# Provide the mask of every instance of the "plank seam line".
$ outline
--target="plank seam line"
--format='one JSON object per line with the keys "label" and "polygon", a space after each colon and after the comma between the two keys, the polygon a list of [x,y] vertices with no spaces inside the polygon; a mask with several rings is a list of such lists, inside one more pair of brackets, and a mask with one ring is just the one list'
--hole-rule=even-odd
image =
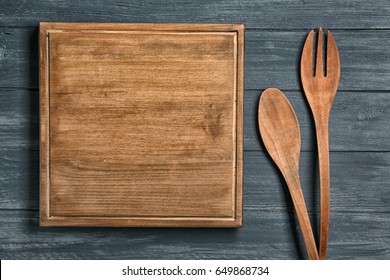
{"label": "plank seam line", "polygon": [[[332,150],[329,152],[334,153],[390,153],[390,150]],[[35,152],[39,152],[40,148],[16,147],[0,147],[0,152],[13,151],[18,151]],[[244,149],[244,152],[254,153],[259,152],[265,152],[264,150],[258,149]],[[316,152],[316,150],[308,150],[304,149],[300,151],[303,153],[309,153]]]}
{"label": "plank seam line", "polygon": [[[390,153],[390,150],[371,150],[373,151],[367,150],[331,150],[330,153]],[[250,149],[246,149],[245,152],[254,153],[261,152],[266,153],[266,151],[258,149],[259,150]],[[317,150],[301,150],[301,153],[308,153],[317,152]]]}
{"label": "plank seam line", "polygon": [[[244,205],[244,211],[253,211],[255,210],[262,211],[262,213],[279,213],[283,215],[286,214],[292,214],[295,212],[293,207],[281,209],[268,209],[256,208],[252,207],[246,208]],[[39,209],[33,209],[25,208],[27,209],[19,208],[14,208],[16,209],[8,208],[0,208],[0,211],[4,211],[5,212],[9,211],[22,212],[38,212],[39,215]],[[358,211],[357,209],[356,211],[346,210],[334,212],[332,213],[336,214],[344,214],[346,213],[351,214],[362,213],[361,209]],[[390,213],[390,211],[364,211],[364,213],[371,214],[385,214]],[[314,214],[319,212],[312,211],[308,211],[308,214]],[[37,215],[36,219],[40,218]]]}
{"label": "plank seam line", "polygon": [[32,87],[14,87],[4,86],[0,86],[0,89],[11,90],[23,90],[38,91],[39,89],[40,88]]}
{"label": "plank seam line", "polygon": [[[371,90],[371,89],[364,90],[352,89],[351,90],[345,89],[339,89],[338,91],[339,93],[344,92],[350,92],[365,93],[369,92],[372,93],[383,93],[390,94],[390,89],[386,90],[379,89],[381,90],[375,89]],[[40,89],[37,87],[16,87],[0,86],[0,90],[22,90],[37,91]],[[262,89],[248,88],[243,89],[248,92],[262,92],[265,88]],[[299,89],[279,88],[284,91],[302,92],[304,92],[300,89]]]}
{"label": "plank seam line", "polygon": [[[349,90],[342,89],[340,90],[336,91],[340,93],[345,92],[366,93],[368,92],[373,93],[384,93],[388,94],[390,93],[390,89],[388,90],[376,90],[378,89],[372,90],[369,89],[365,90],[359,90],[355,89]],[[303,94],[303,90],[299,89],[291,89],[279,88],[284,91],[297,92],[302,92]],[[266,88],[262,89],[244,89],[248,92],[252,92],[254,91],[257,92],[262,91]]]}
{"label": "plank seam line", "polygon": [[[246,27],[247,32],[248,31],[259,31],[280,32],[296,32],[301,31],[306,32],[312,30],[310,29],[315,29],[315,27],[309,28],[274,28],[250,27]],[[328,29],[332,31],[390,31],[390,27],[383,27],[363,28],[328,28],[325,26],[322,27],[326,30]]]}
{"label": "plank seam line", "polygon": [[[254,27],[246,26],[246,30],[249,31],[258,31],[281,32],[294,32],[301,31],[306,32],[314,28],[280,28]],[[390,27],[370,27],[352,28],[354,27],[348,28],[329,28],[330,30],[335,31],[390,31]],[[19,29],[38,29],[38,20],[34,26],[28,25],[0,25],[0,28]],[[123,22],[109,22],[112,23],[131,23],[129,22],[125,22],[121,21]],[[141,23],[158,23],[156,22],[150,22],[138,22]],[[108,21],[102,21],[99,23],[108,23]],[[159,23],[163,24],[168,22],[157,22]],[[79,21],[68,21],[71,22],[81,22]],[[180,24],[186,22],[177,22]],[[213,22],[216,24],[219,22]]]}

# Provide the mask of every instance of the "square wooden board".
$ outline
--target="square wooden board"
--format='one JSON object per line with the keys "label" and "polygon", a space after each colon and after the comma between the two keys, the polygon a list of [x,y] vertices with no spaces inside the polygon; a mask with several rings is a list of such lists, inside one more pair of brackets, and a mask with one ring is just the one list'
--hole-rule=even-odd
{"label": "square wooden board", "polygon": [[244,26],[239,24],[122,24],[100,23],[45,23],[40,24],[40,225],[48,226],[227,227],[242,227],[243,96]]}

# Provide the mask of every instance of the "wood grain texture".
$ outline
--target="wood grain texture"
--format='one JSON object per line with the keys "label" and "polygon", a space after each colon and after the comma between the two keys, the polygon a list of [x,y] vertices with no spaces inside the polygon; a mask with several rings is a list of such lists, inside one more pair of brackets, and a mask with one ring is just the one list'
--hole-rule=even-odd
{"label": "wood grain texture", "polygon": [[32,209],[39,210],[39,152],[25,149],[0,149],[0,209]]}
{"label": "wood grain texture", "polygon": [[[301,84],[300,80],[299,69],[301,51],[308,31],[282,31],[278,32],[272,31],[265,32],[259,31],[248,31],[246,43],[246,55],[249,59],[246,60],[246,89],[264,89],[270,87],[275,87],[284,91],[299,89]],[[331,30],[337,44],[341,62],[341,74],[339,90],[388,90],[390,82],[389,68],[390,60],[390,51],[385,50],[390,40],[390,34],[389,30],[377,31],[364,30],[360,31]]]}
{"label": "wood grain texture", "polygon": [[[337,152],[330,155],[331,171],[331,181],[332,185],[331,194],[331,206],[335,213],[356,213],[360,212],[364,213],[379,212],[387,213],[390,212],[390,191],[388,187],[388,183],[390,162],[390,155],[387,153],[352,152],[342,153]],[[290,200],[285,201],[286,196],[284,183],[279,173],[269,157],[262,152],[245,152],[245,171],[244,175],[245,195],[245,207],[249,208],[260,209],[266,213],[274,211],[276,212],[281,211],[286,207],[292,210],[292,204]],[[316,163],[317,159],[315,153],[302,152],[301,156],[300,171],[301,183],[306,202],[309,212],[314,213],[318,212],[319,188],[316,171]],[[362,192],[363,189],[368,191]]]}
{"label": "wood grain texture", "polygon": [[[289,90],[300,90],[299,65],[301,50],[308,30],[296,31],[279,31],[247,30],[245,44],[245,89],[263,90],[269,87],[277,87],[284,91]],[[390,30],[378,30],[372,31],[368,30],[356,31],[334,30],[333,34],[338,44],[341,62],[341,77],[339,90],[346,91],[390,91],[390,51],[388,47],[390,40]],[[17,87],[38,88],[38,33],[37,28],[4,28],[0,29],[0,72],[3,77],[0,81],[0,87]]]}
{"label": "wood grain texture", "polygon": [[[240,229],[190,229],[104,228],[41,228],[37,225],[39,220],[37,211],[0,211],[0,234],[2,238],[0,245],[0,252],[2,259],[289,259],[306,258],[305,253],[301,251],[302,241],[291,233],[297,231],[295,217],[285,211],[271,212],[245,208],[244,217],[246,222],[244,227]],[[387,213],[367,212],[351,213],[344,213],[332,212],[329,242],[329,259],[390,259],[390,244],[388,240],[388,233],[390,229],[390,217]]]}
{"label": "wood grain texture", "polygon": [[7,28],[0,28],[0,71],[2,78],[0,81],[0,87],[29,88],[33,88],[38,89],[39,81],[38,36],[37,24],[34,28],[23,29]]}
{"label": "wood grain texture", "polygon": [[95,22],[99,21],[106,22],[160,22],[171,23],[180,22],[184,23],[195,22],[206,23],[210,22],[217,23],[238,23],[245,22],[249,27],[258,28],[283,29],[289,28],[296,29],[306,29],[324,26],[332,29],[341,28],[355,29],[370,28],[390,28],[390,19],[388,1],[380,0],[374,2],[361,0],[344,1],[330,0],[321,1],[311,0],[306,1],[290,0],[217,0],[212,1],[204,0],[193,1],[159,0],[129,1],[114,0],[110,1],[98,0],[86,0],[77,2],[69,0],[58,1],[54,0],[34,0],[28,1],[16,0],[14,1],[1,1],[0,6],[1,15],[0,24],[4,26],[33,26],[39,21],[84,21]]}
{"label": "wood grain texture", "polygon": [[39,149],[39,94],[37,90],[19,89],[0,88],[0,145],[1,149],[7,149],[11,148],[20,149],[30,149],[35,150]]}
{"label": "wood grain texture", "polygon": [[209,226],[236,227],[242,225],[242,189],[243,111],[243,25],[184,25],[78,24],[40,23],[41,85],[40,89],[41,109],[40,121],[41,127],[41,225],[46,226]]}

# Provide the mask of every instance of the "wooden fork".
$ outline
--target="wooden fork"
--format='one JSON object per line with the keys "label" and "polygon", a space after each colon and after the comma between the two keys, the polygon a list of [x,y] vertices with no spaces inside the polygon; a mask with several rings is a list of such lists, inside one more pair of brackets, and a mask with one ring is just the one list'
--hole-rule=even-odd
{"label": "wooden fork", "polygon": [[334,38],[329,30],[327,36],[326,67],[326,73],[323,72],[322,43],[322,29],[320,28],[318,32],[317,54],[316,56],[315,73],[313,76],[313,65],[312,61],[313,53],[313,43],[314,31],[310,31],[303,48],[301,60],[301,80],[306,97],[311,108],[315,123],[318,151],[320,182],[320,232],[319,259],[326,259],[326,255],[328,239],[328,234],[330,211],[330,173],[329,150],[328,127],[330,112],[338,87],[340,76],[340,62],[337,47]]}

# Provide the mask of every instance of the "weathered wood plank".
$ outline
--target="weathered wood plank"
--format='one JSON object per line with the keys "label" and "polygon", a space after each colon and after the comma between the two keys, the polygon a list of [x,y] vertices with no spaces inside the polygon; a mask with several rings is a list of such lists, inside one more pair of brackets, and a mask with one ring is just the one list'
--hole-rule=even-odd
{"label": "weathered wood plank", "polygon": [[22,149],[13,149],[9,150],[0,150],[0,209],[38,209],[39,205],[39,152],[37,151]]}
{"label": "weathered wood plank", "polygon": [[[390,92],[374,92],[338,92],[332,110],[330,122],[330,151],[390,151],[390,142],[387,137],[390,133],[390,127],[388,123],[390,116]],[[37,150],[39,146],[39,115],[38,92],[34,90],[0,88],[0,136],[0,144],[3,149],[30,149]],[[295,110],[300,122],[302,146],[303,151],[315,151],[315,140],[312,119],[302,91],[284,91]],[[251,91],[247,90],[245,96],[245,131],[244,136],[245,150],[263,150],[259,137],[257,121],[257,111],[259,98],[261,91]]]}
{"label": "weathered wood plank", "polygon": [[16,28],[0,28],[0,72],[1,78],[0,83],[0,87],[34,88],[38,88],[39,81],[38,52],[38,29],[36,28],[22,29]]}
{"label": "weathered wood plank", "polygon": [[[0,259],[7,259],[288,259],[305,258],[305,252],[296,220],[293,215],[283,211],[273,212],[264,212],[259,209],[245,209],[244,227],[240,229],[184,229],[162,228],[158,229],[138,228],[42,228],[38,227],[38,211],[0,211],[0,234],[2,241],[0,245]],[[390,242],[388,233],[390,229],[390,216],[386,213],[334,213],[331,217],[332,223],[330,228],[329,247],[328,255],[329,259],[390,259]]]}
{"label": "weathered wood plank", "polygon": [[[262,31],[247,31],[246,36],[246,82],[245,87],[248,89],[263,89],[269,87],[278,87],[283,90],[289,89],[293,90],[301,88],[299,70],[301,51],[307,35],[305,31],[286,32]],[[390,43],[390,31],[370,31],[366,30],[354,31],[332,30],[335,39],[338,47],[341,63],[341,74],[339,90],[387,90],[390,86],[390,51],[387,47]]]}
{"label": "weathered wood plank", "polygon": [[[268,87],[278,87],[283,90],[300,90],[299,67],[300,55],[307,31],[288,31],[280,32],[257,30],[248,30],[246,34],[245,79],[245,88],[250,89],[264,89]],[[356,90],[360,91],[367,90],[375,91],[390,90],[390,50],[388,46],[390,42],[390,30],[364,31],[356,31],[334,30],[333,34],[337,42],[341,60],[341,78],[339,90]],[[0,81],[0,87],[17,87],[38,88],[38,33],[36,28],[0,28],[0,73],[2,77]]]}
{"label": "weathered wood plank", "polygon": [[47,0],[41,1],[29,1],[18,0],[14,1],[1,1],[0,6],[1,15],[0,24],[4,26],[33,26],[39,21],[49,21],[136,22],[213,22],[217,23],[226,22],[242,22],[253,28],[306,28],[315,27],[320,25],[332,28],[390,28],[390,16],[388,2],[383,0],[373,2],[361,0],[346,1],[328,0],[324,1],[268,0],[257,1],[253,0],[182,1],[170,0],[166,1],[156,0],[132,1],[122,1],[118,0],[108,1],[93,0],[77,1],[66,0],[62,1]]}
{"label": "weathered wood plank", "polygon": [[[367,213],[374,212],[390,212],[390,190],[388,186],[388,179],[390,175],[390,153],[374,153],[358,152],[340,153],[331,153],[331,201],[332,211],[339,212]],[[39,205],[38,199],[39,193],[39,160],[38,151],[11,149],[13,150],[0,150],[0,209],[38,209]],[[255,209],[267,212],[274,211],[292,210],[292,205],[283,180],[268,155],[263,152],[245,152],[244,161],[244,203],[246,208]],[[301,156],[301,180],[308,208],[313,213],[318,210],[318,187],[316,171],[316,155],[312,152],[303,152]]]}
{"label": "weathered wood plank", "polygon": [[[331,170],[331,212],[360,212],[364,213],[377,212],[385,212],[390,213],[390,192],[388,180],[390,173],[390,153],[372,153],[360,152],[352,153],[336,152],[330,154]],[[293,207],[284,181],[270,157],[262,152],[246,152],[244,160],[244,202],[246,207],[268,211],[272,210],[279,211],[286,207],[292,211]],[[308,210],[315,214],[318,210],[319,189],[316,154],[312,152],[301,152],[300,171],[301,183]]]}
{"label": "weathered wood plank", "polygon": [[[390,117],[390,92],[338,92],[335,98],[331,113],[329,130],[331,151],[390,151],[390,142],[388,138],[390,134],[390,127],[388,124]],[[315,129],[310,109],[302,91],[283,91],[286,95],[294,108],[298,118],[301,132],[301,149],[304,151],[316,151]],[[263,150],[258,129],[257,113],[259,100],[261,91],[251,91],[247,90],[245,96],[245,131],[244,136],[245,150]]]}
{"label": "weathered wood plank", "polygon": [[0,88],[0,144],[1,148],[34,149],[39,149],[39,94],[37,90],[19,89],[8,89]]}

